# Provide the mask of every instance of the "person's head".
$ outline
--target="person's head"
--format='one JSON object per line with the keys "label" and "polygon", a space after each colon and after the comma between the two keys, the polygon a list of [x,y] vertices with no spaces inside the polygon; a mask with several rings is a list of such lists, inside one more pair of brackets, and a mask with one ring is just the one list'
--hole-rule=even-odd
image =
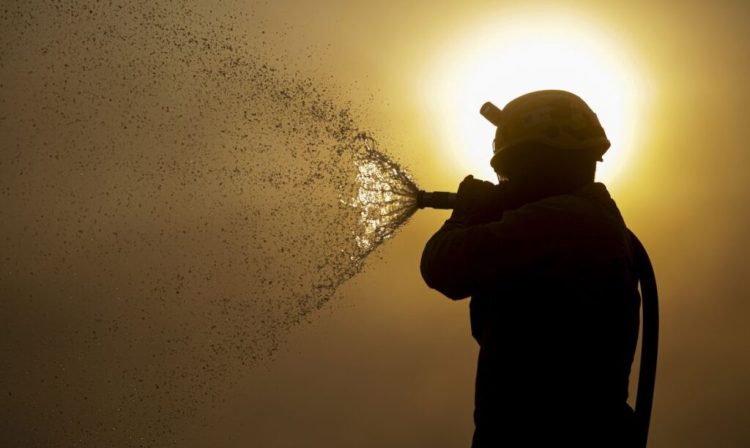
{"label": "person's head", "polygon": [[593,182],[596,164],[609,147],[610,143],[595,114],[581,98],[569,92],[557,90],[546,90],[529,93],[512,100],[501,111],[489,103],[483,105],[482,114],[497,126],[493,147],[494,153],[490,163],[499,178],[522,184],[571,187]]}

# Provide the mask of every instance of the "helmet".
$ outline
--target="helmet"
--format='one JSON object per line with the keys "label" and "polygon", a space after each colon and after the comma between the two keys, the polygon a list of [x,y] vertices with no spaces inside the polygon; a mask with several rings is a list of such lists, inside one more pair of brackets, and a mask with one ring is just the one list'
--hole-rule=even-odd
{"label": "helmet", "polygon": [[502,111],[489,102],[482,106],[480,113],[497,127],[496,135],[493,144],[493,156],[490,164],[496,169],[500,154],[505,154],[514,148],[531,143],[538,144],[562,151],[578,151],[591,154],[598,161],[610,146],[610,142],[600,124],[596,115],[581,98],[569,92],[560,90],[544,90],[525,94],[509,102]]}

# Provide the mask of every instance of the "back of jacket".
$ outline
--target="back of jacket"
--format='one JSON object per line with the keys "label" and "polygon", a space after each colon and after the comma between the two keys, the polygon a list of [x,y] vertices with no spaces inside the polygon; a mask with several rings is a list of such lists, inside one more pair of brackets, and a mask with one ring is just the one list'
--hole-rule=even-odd
{"label": "back of jacket", "polygon": [[474,446],[497,446],[506,440],[521,440],[520,446],[537,446],[550,443],[572,443],[576,446],[623,446],[633,412],[626,404],[628,380],[638,335],[639,297],[629,233],[616,206],[603,184],[594,183],[571,194],[552,196],[505,212],[500,220],[477,225],[450,220],[427,242],[422,258],[422,275],[429,286],[454,299],[472,297],[470,306],[472,333],[480,345],[476,389]]}

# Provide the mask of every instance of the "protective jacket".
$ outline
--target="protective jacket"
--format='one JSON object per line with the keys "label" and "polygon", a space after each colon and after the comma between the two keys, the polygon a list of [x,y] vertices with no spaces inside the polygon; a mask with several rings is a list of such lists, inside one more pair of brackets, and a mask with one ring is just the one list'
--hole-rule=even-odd
{"label": "protective jacket", "polygon": [[426,243],[421,262],[421,272],[428,285],[455,300],[471,296],[470,313],[472,334],[480,346],[476,382],[473,447],[524,446],[627,447],[632,430],[632,410],[627,404],[629,375],[637,341],[640,303],[630,237],[620,212],[603,184],[593,183],[571,193],[547,197],[504,212],[499,219],[479,224],[469,224],[461,219],[451,219]]}

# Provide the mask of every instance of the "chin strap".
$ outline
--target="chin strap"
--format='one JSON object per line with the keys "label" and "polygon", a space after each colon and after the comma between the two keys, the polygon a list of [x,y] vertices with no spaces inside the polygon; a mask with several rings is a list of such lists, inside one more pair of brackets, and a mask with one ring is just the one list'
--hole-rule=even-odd
{"label": "chin strap", "polygon": [[658,304],[658,296],[654,271],[648,255],[640,240],[631,231],[630,233],[633,243],[637,273],[639,280],[642,299],[642,341],[639,377],[636,399],[635,414],[637,429],[635,448],[645,448],[647,444],[655,384],[658,347],[659,315]]}

